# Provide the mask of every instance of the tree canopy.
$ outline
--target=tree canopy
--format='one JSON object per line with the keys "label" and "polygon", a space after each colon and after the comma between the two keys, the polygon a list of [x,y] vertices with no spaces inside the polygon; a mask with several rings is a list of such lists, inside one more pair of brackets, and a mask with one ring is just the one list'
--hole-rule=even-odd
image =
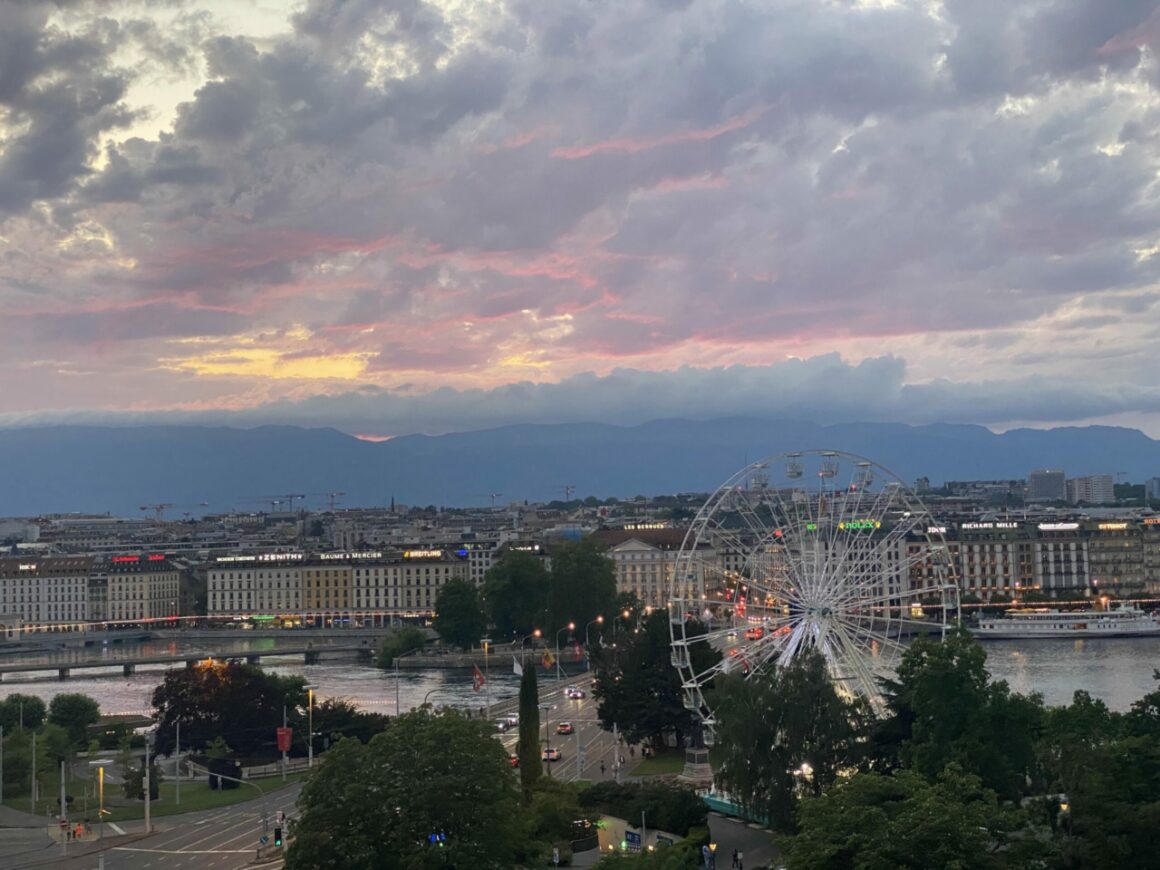
{"label": "tree canopy", "polygon": [[580,630],[599,615],[613,615],[617,596],[614,566],[601,543],[589,538],[574,542],[565,542],[553,547],[548,602],[548,622],[543,627],[547,638],[572,621]]}
{"label": "tree canopy", "polygon": [[389,634],[383,641],[378,651],[377,662],[382,668],[391,668],[396,657],[424,647],[427,641],[427,633],[422,629],[415,626],[402,626]]}
{"label": "tree canopy", "polygon": [[424,708],[393,719],[388,728],[366,744],[343,739],[304,786],[299,803],[301,814],[286,859],[287,870],[313,870],[326,867],[468,868],[511,868],[526,839],[516,779],[501,744],[491,736],[487,724],[448,710],[436,713]]}
{"label": "tree canopy", "polygon": [[0,723],[6,734],[20,728],[38,729],[46,718],[47,708],[44,701],[36,696],[19,693],[14,693],[5,697],[0,703]]}
{"label": "tree canopy", "polygon": [[[630,743],[646,741],[657,742],[667,733],[677,734],[678,742],[687,730],[691,715],[684,705],[679,674],[672,665],[669,619],[667,612],[658,610],[643,619],[638,631],[626,626],[618,632],[609,632],[607,620],[603,644],[594,647],[592,658],[595,675],[594,697],[598,702],[598,715],[604,729],[611,730],[614,722]],[[705,645],[700,645],[695,651],[694,667],[702,670],[710,667],[721,657]],[[690,624],[689,632],[702,632],[704,627]]]}
{"label": "tree canopy", "polygon": [[307,703],[305,680],[299,676],[280,676],[266,672],[254,665],[214,662],[210,664],[167,671],[162,684],[155,689],[152,700],[156,722],[156,749],[159,754],[170,754],[174,749],[177,722],[181,723],[182,747],[202,749],[219,736],[241,756],[275,755],[276,728],[282,726],[284,706],[295,723],[301,722]]}
{"label": "tree canopy", "polygon": [[975,870],[1046,867],[1055,850],[1046,836],[1035,836],[1025,813],[1013,806],[1003,806],[994,792],[983,787],[979,778],[952,767],[943,772],[933,783],[914,771],[901,770],[891,775],[869,772],[859,773],[823,795],[805,801],[800,811],[800,832],[779,841],[788,865],[796,870],[870,870],[878,868],[971,868]]}
{"label": "tree canopy", "polygon": [[81,693],[63,693],[53,697],[48,708],[48,721],[63,728],[74,746],[88,744],[88,727],[97,723],[100,718],[100,710],[98,702],[94,699]]}
{"label": "tree canopy", "polygon": [[536,668],[534,662],[524,662],[519,693],[519,716],[518,753],[521,783],[526,800],[530,799],[531,791],[541,777],[542,771],[541,753],[539,743],[539,701]]}
{"label": "tree canopy", "polygon": [[452,580],[439,589],[435,605],[436,613],[433,624],[435,629],[445,643],[465,649],[478,644],[486,629],[487,622],[478,590],[474,584],[465,580]]}
{"label": "tree canopy", "polygon": [[549,587],[549,574],[541,559],[531,553],[508,549],[483,576],[482,595],[485,610],[496,638],[510,638],[529,635],[536,628],[545,626]]}
{"label": "tree canopy", "polygon": [[711,698],[716,720],[716,739],[710,755],[718,785],[738,797],[752,815],[772,821],[778,830],[794,830],[798,798],[804,794],[819,795],[836,781],[840,771],[856,766],[862,760],[869,713],[864,703],[839,695],[831,681],[822,655],[812,649],[784,666],[758,672],[747,679],[739,674],[718,676]]}

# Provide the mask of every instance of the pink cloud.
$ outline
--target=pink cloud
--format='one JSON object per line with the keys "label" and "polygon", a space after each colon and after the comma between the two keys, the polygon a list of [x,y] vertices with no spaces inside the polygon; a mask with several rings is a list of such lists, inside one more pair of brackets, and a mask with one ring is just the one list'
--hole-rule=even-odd
{"label": "pink cloud", "polygon": [[581,159],[604,153],[636,153],[658,147],[688,142],[709,141],[729,133],[746,128],[766,112],[768,108],[763,105],[712,127],[682,131],[649,138],[622,138],[607,140],[586,145],[556,148],[551,153],[551,157],[563,159]]}

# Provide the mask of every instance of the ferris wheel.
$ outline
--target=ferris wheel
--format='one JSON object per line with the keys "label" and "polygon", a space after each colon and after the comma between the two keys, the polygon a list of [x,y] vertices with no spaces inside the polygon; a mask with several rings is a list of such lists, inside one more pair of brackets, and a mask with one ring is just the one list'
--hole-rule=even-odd
{"label": "ferris wheel", "polygon": [[710,735],[714,724],[709,686],[720,673],[750,674],[787,663],[810,648],[820,651],[840,692],[863,697],[880,710],[880,678],[891,674],[910,640],[918,634],[941,634],[958,612],[957,586],[943,531],[917,496],[889,471],[862,457],[827,449],[788,453],[747,466],[723,484],[702,506],[686,535],[676,563],[670,595],[672,662],[680,672],[686,705],[699,714]]}

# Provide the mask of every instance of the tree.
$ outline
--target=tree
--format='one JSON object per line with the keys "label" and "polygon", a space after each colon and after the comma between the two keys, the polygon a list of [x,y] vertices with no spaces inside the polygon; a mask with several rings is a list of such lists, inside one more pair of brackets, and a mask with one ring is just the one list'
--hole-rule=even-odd
{"label": "tree", "polygon": [[[597,712],[604,730],[611,730],[614,722],[630,743],[646,741],[658,743],[665,734],[676,734],[679,742],[689,723],[689,713],[684,704],[679,672],[672,666],[669,619],[667,611],[657,610],[644,619],[638,631],[626,630],[614,636],[613,642],[597,646],[592,657],[595,674],[594,698],[598,700]],[[700,671],[710,668],[721,656],[704,644],[694,650],[694,669]],[[687,630],[692,633],[702,633],[705,627],[691,623]]]}
{"label": "tree", "polygon": [[823,795],[803,802],[798,834],[780,840],[787,864],[797,870],[847,870],[851,868],[907,868],[952,867],[982,870],[1051,866],[1057,851],[1045,833],[1030,826],[1026,814],[1014,807],[1001,805],[995,792],[984,788],[978,778],[951,767],[932,784],[916,772],[901,770],[892,775],[869,772],[858,773]]}
{"label": "tree", "polygon": [[545,628],[545,635],[550,636],[570,622],[582,627],[599,615],[611,615],[614,611],[617,593],[613,562],[607,555],[604,547],[592,538],[563,543],[552,550],[552,555],[548,602],[548,622]]}
{"label": "tree", "polygon": [[545,624],[550,579],[549,575],[540,558],[530,553],[516,550],[507,550],[484,575],[482,594],[485,610],[496,637],[508,638],[532,633],[534,629]]}
{"label": "tree", "polygon": [[899,719],[909,724],[909,734],[901,734],[901,763],[934,780],[948,764],[957,763],[965,772],[977,774],[986,786],[995,789],[1003,800],[1015,800],[1025,793],[1028,782],[1038,782],[1036,741],[1043,729],[1044,709],[1039,695],[1025,696],[1012,693],[1005,682],[989,683],[984,649],[964,628],[950,634],[940,642],[923,637],[917,638],[903,655],[897,672],[897,681],[889,685],[894,694],[889,705]]}
{"label": "tree", "polygon": [[353,740],[342,740],[306,783],[299,799],[301,814],[286,859],[287,870],[312,870],[325,867],[472,868],[510,868],[525,842],[524,819],[515,778],[501,744],[490,735],[486,724],[449,710],[436,713],[424,708],[395,718],[387,729],[365,745]]}
{"label": "tree", "polygon": [[378,665],[385,669],[391,668],[396,657],[424,647],[427,640],[427,634],[423,629],[413,626],[404,626],[390,633],[383,641],[378,652],[377,659]]}
{"label": "tree", "polygon": [[524,662],[519,694],[519,721],[518,752],[521,783],[526,801],[530,800],[531,791],[542,775],[542,762],[539,741],[539,702],[536,669],[534,662]]}
{"label": "tree", "polygon": [[738,674],[719,676],[712,697],[716,721],[716,739],[710,753],[718,784],[736,797],[753,816],[770,819],[778,830],[793,831],[800,794],[820,795],[836,781],[840,770],[854,767],[862,758],[869,713],[863,701],[844,698],[833,687],[822,655],[811,649],[784,666],[758,672],[747,680]]}
{"label": "tree", "polygon": [[336,742],[343,737],[351,737],[365,743],[386,727],[390,717],[383,714],[361,711],[348,701],[337,698],[331,698],[315,705],[313,715],[314,730],[317,734],[322,735],[324,742]]}
{"label": "tree", "polygon": [[48,721],[65,729],[74,745],[81,746],[87,742],[89,726],[96,724],[100,718],[100,710],[98,702],[89,696],[79,693],[63,693],[53,697],[48,708]]}
{"label": "tree", "polygon": [[177,723],[181,723],[182,746],[195,750],[205,746],[217,737],[221,737],[241,756],[276,756],[276,729],[282,725],[284,707],[292,714],[295,724],[304,722],[307,698],[303,677],[270,674],[253,665],[214,662],[210,664],[167,671],[163,682],[153,693],[154,718],[157,722],[156,745],[158,754],[170,754],[174,749]]}
{"label": "tree", "polygon": [[464,580],[451,580],[440,589],[435,602],[436,614],[433,625],[443,640],[451,645],[466,649],[478,643],[486,628],[486,616],[484,615],[478,589],[471,582]]}
{"label": "tree", "polygon": [[19,728],[37,729],[45,720],[47,709],[44,701],[36,696],[18,693],[14,693],[6,697],[0,704],[0,723],[7,734]]}

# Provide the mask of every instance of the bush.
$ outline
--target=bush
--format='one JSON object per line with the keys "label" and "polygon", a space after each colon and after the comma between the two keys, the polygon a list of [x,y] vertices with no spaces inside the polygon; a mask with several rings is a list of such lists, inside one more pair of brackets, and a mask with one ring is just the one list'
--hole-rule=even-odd
{"label": "bush", "polygon": [[687,836],[691,829],[705,824],[708,814],[708,807],[692,789],[660,782],[630,783],[600,782],[585,790],[580,796],[581,807],[598,809],[606,814],[629,820],[638,820],[643,811],[649,827]]}

